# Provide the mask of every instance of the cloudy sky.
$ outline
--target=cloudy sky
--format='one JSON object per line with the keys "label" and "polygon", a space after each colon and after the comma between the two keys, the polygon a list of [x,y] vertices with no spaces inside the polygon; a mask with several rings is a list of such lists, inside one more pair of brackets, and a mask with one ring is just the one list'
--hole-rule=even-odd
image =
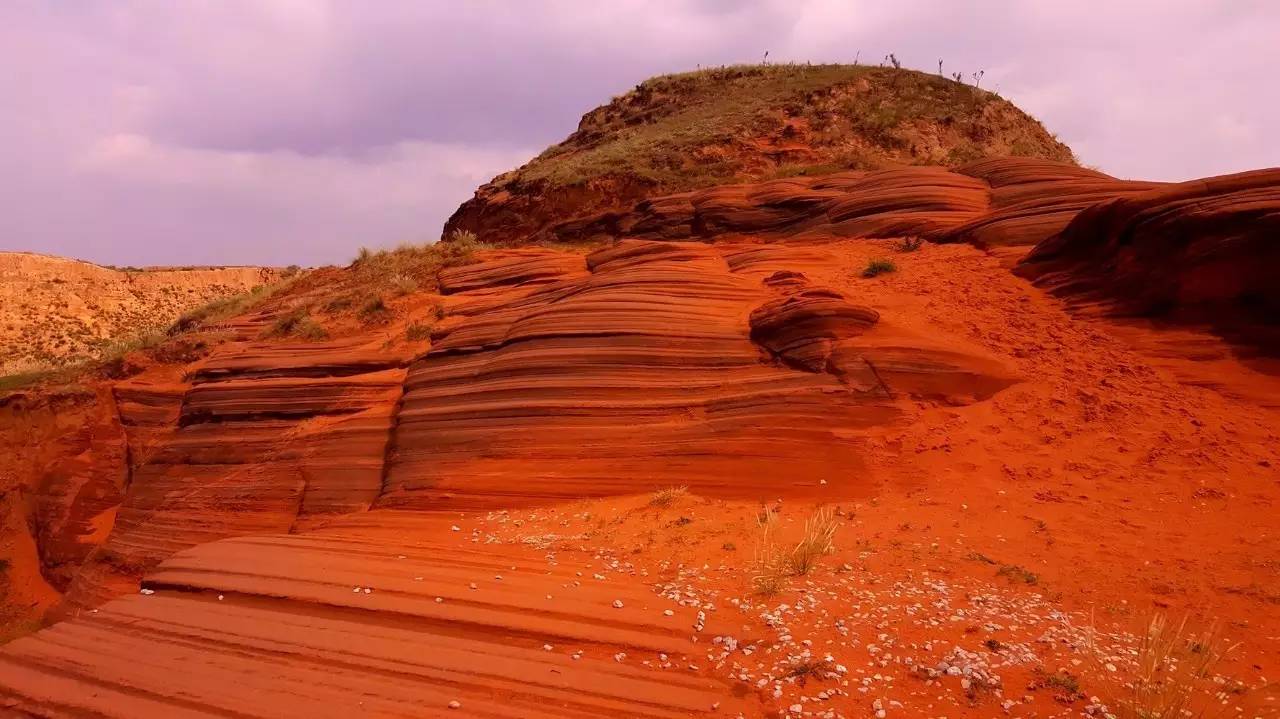
{"label": "cloudy sky", "polygon": [[984,82],[1042,120],[1088,163],[1118,176],[1176,180],[1280,164],[1279,3],[1268,0],[1005,2],[802,0],[593,0],[474,2],[446,0],[2,0],[0,21],[0,249],[34,250],[116,264],[312,264],[347,261],[358,248],[436,239],[446,216],[484,180],[525,160],[572,131],[580,114],[654,74],[759,59],[767,49],[773,61],[847,62],[895,53],[908,66],[933,71],[940,57],[948,71],[986,69]]}

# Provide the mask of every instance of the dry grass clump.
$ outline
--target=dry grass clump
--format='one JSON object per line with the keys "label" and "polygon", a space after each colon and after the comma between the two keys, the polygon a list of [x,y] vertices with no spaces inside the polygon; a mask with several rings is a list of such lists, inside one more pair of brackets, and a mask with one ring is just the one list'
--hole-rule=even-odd
{"label": "dry grass clump", "polygon": [[430,339],[433,325],[415,322],[408,326],[406,330],[406,340],[413,342],[425,341]]}
{"label": "dry grass clump", "polygon": [[819,680],[840,677],[836,671],[834,662],[824,659],[814,659],[810,658],[795,662],[786,671],[782,678],[794,679],[795,683],[803,687],[810,678]]}
{"label": "dry grass clump", "polygon": [[664,508],[673,505],[675,501],[688,494],[688,486],[673,486],[659,490],[652,495],[648,504],[652,507]]}
{"label": "dry grass clump", "polygon": [[310,341],[316,341],[328,338],[328,332],[311,318],[306,310],[296,310],[281,316],[263,333],[263,337],[294,337]]}
{"label": "dry grass clump", "polygon": [[402,296],[410,294],[414,292],[418,289],[418,283],[413,278],[398,274],[389,279],[389,283],[396,294]]}
{"label": "dry grass clump", "polygon": [[1186,618],[1174,623],[1164,615],[1156,614],[1149,622],[1134,656],[1132,666],[1117,667],[1097,646],[1095,634],[1091,633],[1091,648],[1100,677],[1117,677],[1103,692],[1110,713],[1119,719],[1208,719],[1212,717],[1236,716],[1238,712],[1226,704],[1217,670],[1238,645],[1227,642],[1217,621],[1200,631],[1193,629]]}
{"label": "dry grass clump", "polygon": [[872,278],[883,274],[895,272],[897,268],[895,263],[886,259],[872,259],[862,273],[863,278]]}
{"label": "dry grass clump", "polygon": [[997,571],[997,576],[1002,576],[1015,583],[1020,582],[1030,585],[1034,585],[1038,584],[1039,579],[1038,575],[1018,565],[1004,564]]}
{"label": "dry grass clump", "polygon": [[830,507],[818,507],[806,522],[804,534],[799,543],[791,550],[787,563],[792,573],[803,576],[816,566],[818,560],[834,551],[834,537],[837,530],[834,509]]}
{"label": "dry grass clump", "polygon": [[924,239],[920,237],[906,237],[901,239],[894,244],[894,248],[899,252],[906,253],[914,252],[920,249],[924,243]]}
{"label": "dry grass clump", "polygon": [[389,314],[389,309],[380,295],[375,295],[368,298],[362,305],[359,311],[359,315],[361,320],[366,323],[374,323],[384,321]]}
{"label": "dry grass clump", "polygon": [[781,544],[777,539],[777,512],[772,508],[765,508],[757,518],[759,533],[757,537],[754,560],[756,574],[752,576],[753,587],[757,594],[770,597],[782,589],[788,576],[805,576],[816,566],[820,559],[834,551],[834,540],[837,528],[834,509],[829,507],[818,507],[806,522],[803,535],[795,545],[789,547]]}

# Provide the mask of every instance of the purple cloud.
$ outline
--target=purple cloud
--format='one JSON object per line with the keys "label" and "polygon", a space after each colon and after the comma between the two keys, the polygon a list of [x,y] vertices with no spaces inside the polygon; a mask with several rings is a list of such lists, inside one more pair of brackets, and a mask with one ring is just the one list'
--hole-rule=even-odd
{"label": "purple cloud", "polygon": [[1274,36],[1280,31],[1280,6],[1268,2],[1056,3],[992,2],[976,6],[919,0],[891,4],[847,1],[534,3],[381,1],[231,0],[220,2],[133,0],[62,3],[15,0],[0,5],[0,85],[8,110],[0,117],[0,248],[49,252],[114,263],[313,263],[345,261],[360,247],[433,240],[447,215],[482,181],[525,160],[572,131],[580,114],[653,74],[758,59],[768,50],[772,61],[874,61],[891,51],[913,68],[987,72],[983,82],[1042,119],[1089,164],[1121,176],[1174,180],[1280,164],[1280,146],[1267,135],[1280,121],[1280,95],[1271,90]]}

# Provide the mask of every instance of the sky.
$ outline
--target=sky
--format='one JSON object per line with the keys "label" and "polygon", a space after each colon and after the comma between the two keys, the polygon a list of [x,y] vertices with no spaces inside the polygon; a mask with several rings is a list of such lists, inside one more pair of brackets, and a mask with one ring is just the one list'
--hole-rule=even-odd
{"label": "sky", "polygon": [[116,265],[346,263],[358,249],[436,240],[445,218],[481,184],[572,133],[580,115],[652,75],[722,64],[769,61],[874,62],[892,51],[907,68],[986,73],[982,82],[1044,122],[1088,164],[1120,177],[1181,180],[1280,164],[1279,1],[1113,0],[1097,1],[811,0],[514,0],[503,2],[439,0],[2,0],[0,21],[0,250],[37,251]]}

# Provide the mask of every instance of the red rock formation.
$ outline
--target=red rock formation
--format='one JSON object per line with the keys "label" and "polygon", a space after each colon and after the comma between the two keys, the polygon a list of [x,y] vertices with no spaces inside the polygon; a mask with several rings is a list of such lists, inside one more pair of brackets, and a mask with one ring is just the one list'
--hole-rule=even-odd
{"label": "red rock formation", "polygon": [[[656,718],[760,711],[757,701],[733,697],[723,682],[684,668],[702,652],[689,636],[696,610],[681,607],[671,618],[661,612],[669,604],[633,578],[624,576],[577,586],[571,570],[550,568],[540,554],[429,539],[448,536],[447,526],[425,515],[373,512],[348,525],[313,534],[232,539],[203,545],[168,558],[147,580],[148,595],[134,594],[33,636],[13,641],[0,656],[0,700],[7,710],[39,716],[90,715],[104,717],[215,715],[247,717],[431,716],[447,714],[452,702],[466,715],[500,717],[594,717],[612,715]],[[680,666],[661,669],[648,660],[662,654]],[[614,658],[619,650],[633,654],[629,662]],[[725,632],[713,623],[704,629],[710,634]]]}
{"label": "red rock formation", "polygon": [[1280,314],[1280,169],[1269,169],[1185,182],[1098,203],[1078,215],[1062,232],[1037,246],[1017,270],[1052,292],[1081,301],[1102,301],[1114,309],[1138,314],[1193,313],[1213,321],[1227,320],[1243,311],[1273,320]]}
{"label": "red rock formation", "polygon": [[136,470],[108,541],[85,563],[67,595],[73,604],[90,607],[115,594],[133,587],[142,572],[178,550],[222,537],[290,529],[319,517],[367,508],[379,494],[387,439],[407,357],[348,342],[235,346],[232,354],[216,355],[200,365],[182,401],[178,426]]}
{"label": "red rock formation", "polygon": [[626,212],[614,211],[552,225],[547,231],[561,241],[580,242],[629,237],[672,240],[712,238],[735,234],[820,241],[838,237],[885,237],[918,236],[941,242],[963,241],[982,246],[1032,245],[1061,230],[1078,212],[1096,202],[1157,187],[1159,183],[1123,181],[1069,164],[1029,158],[1000,158],[970,164],[952,171],[939,167],[916,167],[870,172],[842,172],[824,176],[791,178],[755,184],[733,185],[646,199]]}
{"label": "red rock formation", "polygon": [[[644,491],[686,484],[705,494],[736,497],[767,491],[772,495],[804,495],[831,479],[830,493],[862,491],[844,480],[859,462],[855,445],[833,439],[897,418],[894,397],[925,397],[913,375],[934,373],[953,362],[991,380],[968,399],[982,399],[1013,381],[1010,374],[983,358],[906,352],[881,383],[866,385],[873,357],[890,359],[879,338],[892,332],[875,328],[864,341],[840,348],[841,371],[835,375],[796,371],[762,351],[774,338],[747,318],[771,314],[773,290],[753,277],[734,273],[722,253],[733,250],[703,244],[630,240],[590,254],[577,269],[566,265],[563,280],[501,295],[473,283],[452,299],[451,318],[439,327],[430,352],[411,366],[396,427],[382,506],[424,508],[500,507]],[[507,284],[509,261],[502,259],[445,274],[445,287],[463,276]],[[876,313],[850,307],[839,318],[876,323]],[[636,441],[643,443],[645,462],[633,462]],[[859,375],[844,369],[856,362],[864,369]]]}
{"label": "red rock formation", "polygon": [[1097,202],[1158,187],[1161,183],[1118,180],[1096,171],[1068,164],[1024,158],[993,158],[957,168],[957,172],[983,180],[990,186],[990,209],[984,214],[950,230],[940,241],[965,242],[982,247],[1032,245],[1058,232],[1082,210]]}

